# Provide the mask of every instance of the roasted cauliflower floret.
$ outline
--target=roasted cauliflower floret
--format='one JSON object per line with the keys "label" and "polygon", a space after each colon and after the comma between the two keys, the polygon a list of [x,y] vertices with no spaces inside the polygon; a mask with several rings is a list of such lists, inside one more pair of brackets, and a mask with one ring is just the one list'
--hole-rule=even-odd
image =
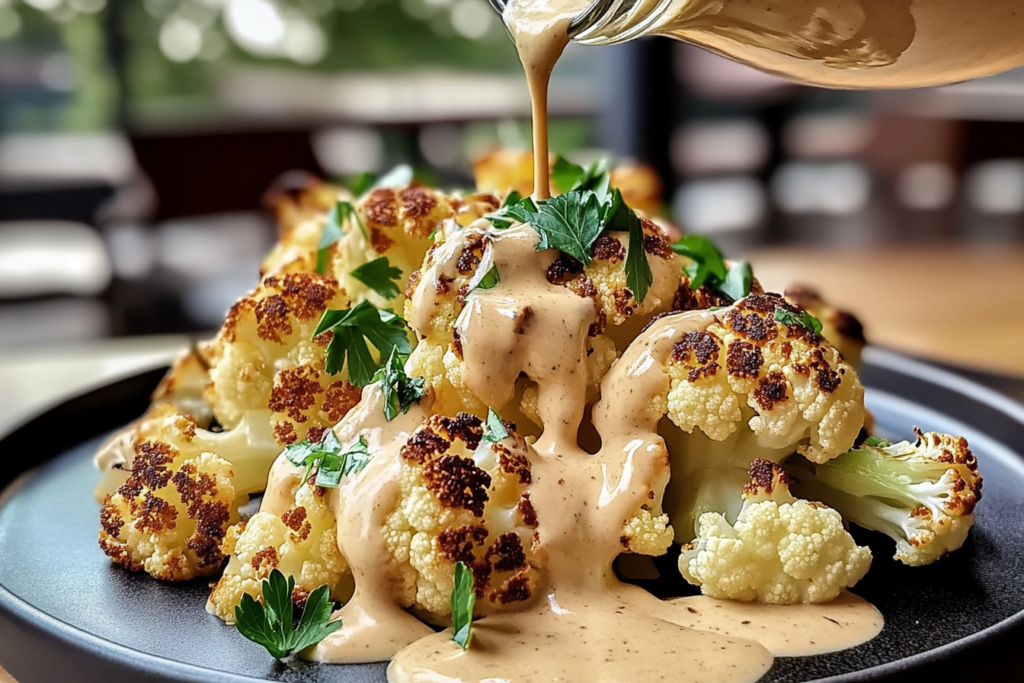
{"label": "roasted cauliflower floret", "polygon": [[[410,373],[423,377],[436,389],[441,413],[465,411],[483,415],[487,408],[467,386],[463,372],[463,347],[458,322],[475,295],[473,291],[491,269],[503,240],[523,239],[537,234],[528,226],[520,225],[501,231],[477,225],[452,235],[428,254],[421,270],[413,274],[406,292],[406,317],[421,340],[410,359]],[[594,316],[586,337],[587,403],[597,400],[601,380],[618,354],[617,342],[624,347],[640,327],[658,312],[668,310],[678,281],[678,261],[657,229],[645,222],[645,244],[655,281],[640,306],[626,286],[625,257],[629,237],[624,233],[610,233],[599,238],[592,249],[593,259],[589,267],[556,250],[546,250],[542,259],[535,259],[538,279],[549,296],[559,295],[560,287],[568,304],[581,299],[594,301]],[[524,377],[519,380],[513,406],[491,406],[501,411],[509,410],[518,423],[522,417],[540,426],[535,383]],[[520,310],[521,322],[516,329],[525,330],[530,323],[533,308]]]}
{"label": "roasted cauliflower floret", "polygon": [[804,285],[797,285],[786,289],[785,297],[789,302],[809,312],[823,324],[821,335],[831,343],[842,355],[845,360],[855,368],[859,368],[862,351],[867,342],[862,324],[856,316],[844,310],[838,309],[826,302],[816,290]]}
{"label": "roasted cauliflower floret", "polygon": [[177,356],[170,369],[151,396],[152,405],[170,404],[180,413],[192,416],[200,426],[208,426],[212,418],[212,412],[204,397],[204,391],[210,380],[208,367],[197,348],[191,348]]}
{"label": "roasted cauliflower floret", "polygon": [[207,611],[232,624],[235,618],[235,609],[245,593],[257,598],[261,595],[261,582],[276,568],[295,579],[294,602],[301,607],[310,593],[322,584],[330,587],[332,601],[346,600],[352,591],[348,565],[338,548],[335,517],[327,501],[329,491],[306,481],[296,492],[293,506],[280,515],[264,511],[259,512],[246,522],[235,525],[228,530],[222,551],[230,558],[224,573],[209,596]]}
{"label": "roasted cauliflower floret", "polygon": [[194,420],[169,410],[162,419],[148,421],[146,433],[139,435],[134,445],[134,456],[128,478],[116,491],[104,499],[100,514],[99,546],[117,564],[134,571],[143,570],[156,578],[171,581],[181,581],[217,573],[222,563],[221,543],[230,524],[237,520],[236,507],[240,500],[234,482],[235,472],[229,462],[204,448]]}
{"label": "roasted cauliflower floret", "polygon": [[671,381],[667,414],[674,424],[687,433],[699,429],[712,440],[723,441],[745,424],[754,434],[759,445],[769,449],[796,450],[813,462],[824,462],[850,449],[864,423],[863,388],[853,368],[843,360],[839,353],[812,330],[797,324],[790,325],[776,320],[777,310],[799,315],[802,311],[776,295],[752,296],[741,301],[704,330],[691,333],[674,346],[668,371]]}
{"label": "roasted cauliflower floret", "polygon": [[248,410],[270,410],[273,434],[278,443],[284,445],[298,442],[310,435],[315,439],[327,428],[334,425],[359,400],[360,390],[340,375],[329,375],[325,368],[325,349],[331,338],[330,332],[311,338],[325,309],[342,309],[348,306],[348,297],[335,280],[310,273],[292,273],[279,277],[268,277],[250,294],[234,305],[217,337],[204,350],[204,356],[210,366],[211,382],[206,389],[205,396],[220,424],[229,429],[236,425]]}
{"label": "roasted cauliflower floret", "polygon": [[235,428],[227,431],[213,432],[199,427],[194,417],[176,412],[173,406],[166,404],[153,406],[143,417],[117,435],[97,456],[96,461],[103,474],[96,490],[97,501],[102,502],[126,481],[134,469],[134,461],[140,444],[147,442],[166,443],[190,457],[205,453],[212,453],[230,464],[233,470],[232,481],[236,494],[240,499],[263,490],[270,467],[281,449],[274,439],[270,428],[269,411],[252,411],[246,414]]}
{"label": "roasted cauliflower floret", "polygon": [[700,516],[698,536],[693,543],[685,546],[679,560],[680,571],[690,583],[700,586],[702,593],[715,598],[783,604],[827,602],[837,597],[842,590],[856,584],[868,571],[872,557],[868,548],[858,546],[845,530],[839,513],[821,504],[794,498],[788,490],[792,480],[780,467],[766,460],[754,460],[750,469],[751,482],[743,490],[743,504],[736,522],[733,526],[720,514],[709,512]]}
{"label": "roasted cauliflower floret", "polygon": [[305,172],[290,172],[281,176],[264,195],[264,205],[273,212],[277,219],[279,232],[278,241],[264,259],[261,269],[261,277],[280,276],[290,272],[314,270],[316,264],[315,257],[326,217],[339,200],[351,201],[352,197],[348,190],[325,182]]}
{"label": "roasted cauliflower floret", "polygon": [[452,418],[436,415],[427,419],[408,439],[400,451],[399,497],[385,522],[384,539],[394,561],[399,602],[432,622],[443,623],[449,616],[455,562],[465,562],[473,571],[478,598],[477,609],[484,613],[531,600],[537,589],[537,574],[533,546],[537,520],[526,490],[532,479],[529,447],[508,423],[509,436],[495,444],[483,439],[482,420],[465,412]]}
{"label": "roasted cauliflower floret", "polygon": [[786,464],[799,480],[798,493],[824,502],[838,510],[848,521],[868,529],[885,533],[896,542],[896,559],[913,567],[928,564],[962,547],[974,522],[973,510],[981,497],[982,478],[975,458],[965,438],[916,430],[917,443],[906,441],[894,444],[877,441],[875,446],[864,444],[826,463],[815,464],[796,457]]}

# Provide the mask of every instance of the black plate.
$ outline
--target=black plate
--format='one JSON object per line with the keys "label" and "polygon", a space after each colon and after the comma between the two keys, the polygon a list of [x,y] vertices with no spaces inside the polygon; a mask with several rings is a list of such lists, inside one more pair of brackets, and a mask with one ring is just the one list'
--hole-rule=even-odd
{"label": "black plate", "polygon": [[[114,568],[96,546],[97,506],[90,495],[97,478],[90,461],[101,435],[141,412],[161,372],[154,371],[95,390],[46,412],[0,441],[0,487],[7,487],[0,499],[0,662],[22,683],[58,681],[135,682],[201,681],[205,683],[257,680],[364,683],[384,681],[384,665],[284,667],[203,610],[209,582],[172,586]],[[855,591],[875,603],[886,617],[886,626],[879,638],[846,652],[813,657],[778,659],[763,681],[918,679],[955,680],[966,673],[1002,680],[1019,680],[1012,643],[1024,632],[1024,459],[1005,444],[1024,444],[1024,409],[1002,396],[946,371],[872,348],[862,371],[870,406],[884,435],[906,437],[911,426],[966,435],[979,459],[985,476],[984,497],[971,538],[962,551],[932,566],[911,570],[891,560],[892,544],[886,539],[860,533],[859,540],[871,544],[876,559],[871,571]],[[45,463],[25,474],[28,463]]]}

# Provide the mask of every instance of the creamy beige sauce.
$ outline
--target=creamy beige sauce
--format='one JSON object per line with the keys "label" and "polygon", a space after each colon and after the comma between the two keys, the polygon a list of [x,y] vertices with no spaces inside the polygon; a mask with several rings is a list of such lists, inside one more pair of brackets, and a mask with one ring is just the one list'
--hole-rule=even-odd
{"label": "creamy beige sauce", "polygon": [[551,74],[556,63],[569,41],[568,30],[571,19],[589,4],[589,0],[532,0],[520,2],[514,0],[507,5],[504,19],[512,34],[526,77],[532,104],[534,161],[534,195],[538,200],[550,197],[548,127],[548,91]]}

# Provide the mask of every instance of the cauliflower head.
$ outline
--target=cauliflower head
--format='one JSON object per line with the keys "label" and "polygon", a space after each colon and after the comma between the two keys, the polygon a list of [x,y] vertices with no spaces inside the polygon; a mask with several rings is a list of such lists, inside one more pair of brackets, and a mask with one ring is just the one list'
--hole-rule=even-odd
{"label": "cauliflower head", "polygon": [[99,541],[101,549],[116,563],[133,571],[145,571],[156,578],[171,581],[182,581],[219,572],[223,559],[221,545],[229,526],[237,520],[236,506],[244,500],[234,485],[235,473],[231,463],[206,449],[193,418],[176,413],[168,406],[159,416],[142,421],[143,428],[136,437],[130,474],[125,482],[105,498],[101,507]]}
{"label": "cauliflower head", "polygon": [[216,338],[202,350],[210,369],[210,382],[205,391],[205,397],[219,423],[229,429],[234,428],[248,411],[269,409],[274,437],[280,445],[295,443],[309,436],[315,439],[344,416],[359,400],[361,392],[341,375],[329,375],[325,368],[325,349],[331,338],[331,332],[312,337],[324,310],[348,308],[349,301],[345,291],[333,279],[306,272],[299,272],[265,279],[254,291],[233,306]]}
{"label": "cauliflower head", "polygon": [[794,498],[788,490],[792,480],[780,467],[767,460],[754,460],[750,469],[751,482],[743,489],[743,505],[735,524],[731,525],[721,514],[708,512],[700,516],[698,537],[684,548],[679,560],[680,571],[686,580],[700,587],[703,594],[716,598],[779,604],[820,603],[835,599],[843,589],[855,585],[868,571],[872,560],[869,548],[858,546],[846,531],[839,513],[821,504]]}
{"label": "cauliflower head", "polygon": [[295,579],[293,601],[301,608],[310,593],[321,585],[328,585],[332,600],[343,601],[352,593],[348,566],[338,547],[335,517],[327,501],[329,491],[306,481],[296,491],[293,506],[279,515],[261,510],[246,522],[232,526],[227,532],[222,548],[229,561],[223,575],[214,587],[208,599],[207,611],[230,623],[235,621],[235,610],[245,593],[258,599],[262,594],[261,582],[276,568]]}
{"label": "cauliflower head", "polygon": [[963,437],[916,430],[917,441],[891,444],[875,440],[876,445],[863,444],[829,462],[816,464],[797,457],[785,465],[799,478],[798,492],[825,502],[839,511],[845,519],[864,528],[885,533],[896,542],[895,559],[913,567],[929,564],[964,545],[974,521],[974,509],[981,497],[982,477],[978,470],[977,461]]}
{"label": "cauliflower head", "polygon": [[399,498],[386,518],[383,534],[386,545],[393,558],[399,604],[411,608],[428,620],[442,624],[450,617],[450,596],[454,586],[454,565],[463,561],[473,572],[478,599],[477,609],[485,613],[530,600],[537,592],[538,578],[534,539],[538,522],[526,489],[532,481],[530,449],[511,423],[505,423],[509,436],[495,443],[485,440],[481,419],[471,414],[461,412],[454,417],[430,416],[408,438],[400,450]]}

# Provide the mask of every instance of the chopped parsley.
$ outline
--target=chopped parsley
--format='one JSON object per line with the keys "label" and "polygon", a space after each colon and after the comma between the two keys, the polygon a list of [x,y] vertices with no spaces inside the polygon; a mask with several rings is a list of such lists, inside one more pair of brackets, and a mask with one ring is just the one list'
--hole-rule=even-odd
{"label": "chopped parsley", "polygon": [[672,245],[672,251],[691,260],[684,270],[690,279],[689,288],[695,290],[706,285],[734,301],[744,298],[750,294],[753,281],[753,274],[750,264],[745,261],[734,261],[731,267],[727,266],[722,253],[714,243],[704,236],[692,234],[683,237]]}
{"label": "chopped parsley", "polygon": [[330,621],[333,608],[327,584],[320,586],[310,593],[297,625],[294,621],[292,596],[295,586],[294,577],[285,575],[276,567],[262,583],[263,604],[247,593],[243,595],[240,603],[235,609],[236,626],[241,635],[265,648],[275,658],[281,660],[291,657],[318,643],[342,626],[341,620]]}
{"label": "chopped parsley", "polygon": [[775,308],[774,320],[790,327],[802,327],[816,334],[820,334],[823,327],[821,322],[807,311],[803,311],[798,313],[782,308]]}
{"label": "chopped parsley", "polygon": [[347,365],[349,381],[361,388],[372,382],[374,375],[383,363],[375,360],[369,349],[370,344],[378,351],[379,357],[386,360],[395,349],[401,355],[407,356],[412,349],[404,319],[388,310],[379,310],[365,299],[351,308],[325,311],[314,333],[314,337],[331,330],[334,334],[326,349],[326,369],[329,374],[337,374]]}
{"label": "chopped parsley", "polygon": [[550,248],[557,249],[587,265],[592,261],[591,250],[598,239],[605,231],[625,231],[630,235],[625,265],[628,287],[638,302],[642,303],[653,281],[653,276],[644,247],[642,223],[635,212],[626,205],[619,190],[611,188],[607,162],[601,159],[585,169],[559,158],[553,167],[552,178],[563,194],[539,202],[514,192],[510,193],[500,209],[487,217],[497,229],[506,229],[516,222],[528,223],[541,235],[537,250]]}
{"label": "chopped parsley", "polygon": [[373,383],[380,383],[384,401],[383,409],[386,419],[390,422],[401,413],[406,413],[414,403],[418,403],[424,394],[425,379],[421,377],[407,377],[404,368],[404,362],[405,356],[400,354],[397,348],[394,348],[383,366],[377,370],[373,378]]}
{"label": "chopped parsley", "polygon": [[294,466],[306,468],[302,480],[307,482],[313,469],[317,470],[315,485],[325,488],[334,488],[338,486],[342,477],[362,470],[368,463],[370,457],[365,440],[361,438],[343,450],[333,430],[328,428],[319,442],[312,442],[308,439],[296,444],[288,445],[283,454]]}
{"label": "chopped parsley", "polygon": [[387,257],[380,257],[361,265],[351,271],[350,275],[364,283],[384,299],[392,299],[400,294],[401,290],[396,281],[402,281],[402,270],[392,266]]}
{"label": "chopped parsley", "polygon": [[344,201],[338,201],[335,206],[328,214],[317,248],[316,272],[321,275],[325,274],[329,256],[330,247],[341,239],[345,233],[342,226],[348,217],[354,215],[359,219],[351,203]]}
{"label": "chopped parsley", "polygon": [[454,588],[451,594],[451,608],[453,627],[453,640],[464,650],[468,650],[472,637],[472,624],[476,595],[474,588],[474,578],[471,571],[464,562],[458,561],[455,566],[454,575]]}
{"label": "chopped parsley", "polygon": [[482,440],[492,443],[497,443],[509,437],[509,433],[505,425],[496,411],[492,408],[488,408],[488,414],[485,423],[485,431]]}
{"label": "chopped parsley", "polygon": [[367,171],[365,171],[356,175],[349,181],[348,186],[353,195],[359,197],[373,187],[377,179],[375,174]]}
{"label": "chopped parsley", "polygon": [[486,290],[493,289],[500,281],[500,276],[496,266],[492,265],[479,281],[467,291],[467,295],[473,291],[478,290]]}
{"label": "chopped parsley", "polygon": [[884,448],[888,447],[892,445],[889,441],[873,435],[866,437],[864,445],[877,448]]}

